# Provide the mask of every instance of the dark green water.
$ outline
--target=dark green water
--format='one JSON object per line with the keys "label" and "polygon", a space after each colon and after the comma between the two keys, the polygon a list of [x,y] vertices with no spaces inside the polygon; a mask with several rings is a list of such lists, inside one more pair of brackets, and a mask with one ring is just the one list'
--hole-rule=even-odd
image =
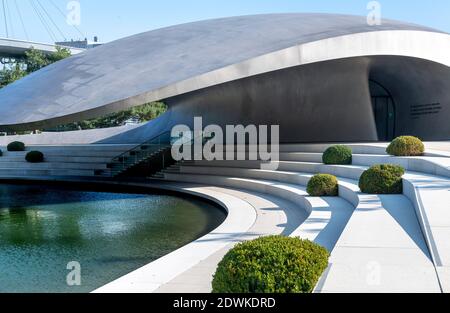
{"label": "dark green water", "polygon": [[[70,190],[53,186],[25,186],[0,184],[0,292],[90,292],[134,270],[175,250],[213,230],[225,220],[225,213],[213,205],[190,198],[182,198],[170,195],[156,195],[127,194]],[[81,286],[69,287],[65,279],[69,273],[66,266],[74,260],[81,265]]]}

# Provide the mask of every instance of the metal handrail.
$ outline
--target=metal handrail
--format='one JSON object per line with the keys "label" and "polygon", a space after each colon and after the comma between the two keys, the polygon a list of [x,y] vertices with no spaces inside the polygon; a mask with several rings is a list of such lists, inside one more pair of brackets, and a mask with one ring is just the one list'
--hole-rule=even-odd
{"label": "metal handrail", "polygon": [[[136,150],[145,145],[150,145],[149,143],[155,140],[160,138],[164,135],[172,133],[169,131],[167,131],[160,134],[145,142],[140,144],[129,150],[113,158],[112,161],[116,160]],[[169,142],[170,144],[170,139]]]}
{"label": "metal handrail", "polygon": [[[172,132],[166,131],[139,145],[113,158],[111,161],[112,164],[117,164],[121,167],[113,171],[111,174],[113,176],[135,165],[156,153],[161,152],[161,149],[166,150],[165,149],[173,146],[172,142],[172,138],[170,136],[167,141],[162,141],[163,136],[170,134]],[[185,142],[180,145],[185,145],[188,143],[194,143],[199,137],[203,138],[202,143],[204,145],[204,136],[203,132],[198,136],[194,136],[195,134]],[[146,150],[141,149],[144,146],[149,146],[151,148]],[[151,149],[152,147],[157,147],[157,149]],[[164,154],[163,156],[163,165],[164,163]]]}

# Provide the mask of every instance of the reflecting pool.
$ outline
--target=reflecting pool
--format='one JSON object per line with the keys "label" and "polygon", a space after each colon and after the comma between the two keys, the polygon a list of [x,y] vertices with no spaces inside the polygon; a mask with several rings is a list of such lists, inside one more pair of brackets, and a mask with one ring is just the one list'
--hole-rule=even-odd
{"label": "reflecting pool", "polygon": [[[188,197],[181,197],[165,194],[140,194],[97,192],[54,186],[0,184],[0,292],[90,292],[197,239],[211,231],[223,222],[226,216],[224,212],[212,204]],[[81,286],[68,286],[67,281],[68,274],[70,283],[74,281],[73,268],[67,269],[70,262],[78,262],[81,267]]]}

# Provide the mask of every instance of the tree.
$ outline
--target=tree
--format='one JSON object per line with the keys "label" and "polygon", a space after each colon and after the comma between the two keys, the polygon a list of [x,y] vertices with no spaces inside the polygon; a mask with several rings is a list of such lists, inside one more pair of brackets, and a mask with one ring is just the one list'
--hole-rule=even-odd
{"label": "tree", "polygon": [[56,48],[56,52],[52,53],[53,54],[48,55],[48,60],[51,62],[49,63],[54,63],[69,57],[71,56],[71,53],[69,49],[58,46]]}
{"label": "tree", "polygon": [[23,78],[27,74],[26,71],[22,68],[20,64],[17,63],[10,66],[6,67],[4,67],[0,72],[0,89],[6,86],[19,79]]}
{"label": "tree", "polygon": [[23,77],[44,67],[68,57],[72,54],[68,48],[57,47],[55,52],[49,54],[45,54],[42,52],[33,48],[25,52],[25,59],[16,59],[5,65],[0,71],[0,88],[4,87]]}
{"label": "tree", "polygon": [[141,123],[149,121],[158,117],[166,112],[167,108],[165,104],[161,102],[152,102],[154,103],[149,103],[126,110],[104,116],[99,118],[82,121],[59,126],[54,129],[50,129],[53,131],[65,131],[82,130],[104,128],[115,127],[124,125],[126,121],[132,118],[136,118]]}
{"label": "tree", "polygon": [[26,65],[27,73],[31,73],[51,64],[66,58],[70,56],[71,52],[66,48],[56,47],[56,51],[52,53],[48,54],[44,54],[44,53],[33,48],[25,53],[26,56],[25,61]]}

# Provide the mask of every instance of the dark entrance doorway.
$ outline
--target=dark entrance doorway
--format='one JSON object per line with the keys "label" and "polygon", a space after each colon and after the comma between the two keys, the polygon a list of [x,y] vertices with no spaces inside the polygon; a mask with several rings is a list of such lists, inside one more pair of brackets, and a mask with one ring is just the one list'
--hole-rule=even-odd
{"label": "dark entrance doorway", "polygon": [[396,115],[395,104],[391,95],[387,89],[376,81],[370,80],[369,83],[372,103],[379,141],[390,141],[394,139],[395,135],[395,127]]}

